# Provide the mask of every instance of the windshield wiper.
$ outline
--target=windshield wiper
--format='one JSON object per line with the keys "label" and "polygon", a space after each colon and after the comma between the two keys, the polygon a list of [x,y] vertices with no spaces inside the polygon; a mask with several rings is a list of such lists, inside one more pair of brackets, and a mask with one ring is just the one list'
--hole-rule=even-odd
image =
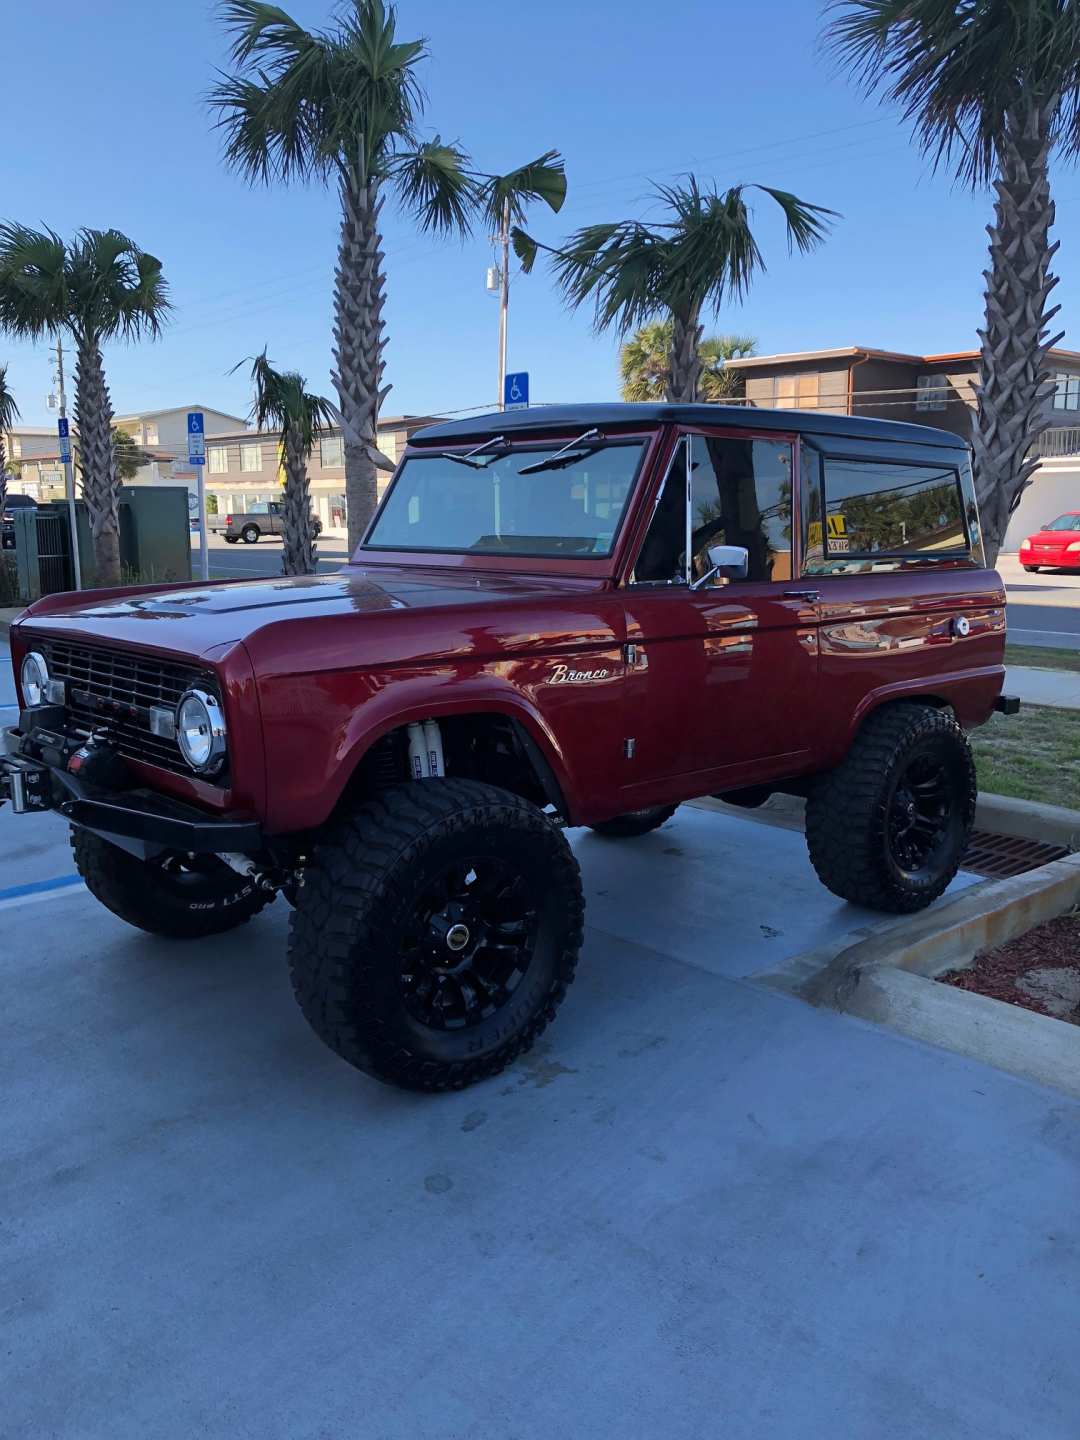
{"label": "windshield wiper", "polygon": [[[522,467],[518,471],[519,475],[537,473],[571,464],[591,454],[604,439],[599,429],[593,428],[571,441],[550,456]],[[589,441],[594,442],[586,449],[577,449]]]}
{"label": "windshield wiper", "polygon": [[484,442],[465,453],[449,451],[435,452],[435,458],[442,458],[480,470],[485,469],[486,465],[480,460],[474,457],[481,455],[493,446],[498,445],[508,448],[508,442],[504,436],[500,435]]}

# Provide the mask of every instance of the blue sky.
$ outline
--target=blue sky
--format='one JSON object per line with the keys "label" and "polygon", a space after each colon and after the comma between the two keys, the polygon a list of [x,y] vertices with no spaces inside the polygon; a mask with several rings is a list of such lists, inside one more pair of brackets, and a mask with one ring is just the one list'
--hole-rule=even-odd
{"label": "blue sky", "polygon": [[[503,170],[556,146],[566,157],[571,192],[560,216],[534,212],[533,229],[549,241],[584,223],[650,213],[649,183],[693,169],[704,179],[773,183],[843,213],[830,240],[812,257],[788,258],[781,233],[764,202],[756,213],[768,267],[744,305],[724,311],[715,328],[750,331],[763,353],[857,343],[920,352],[971,348],[976,340],[990,203],[930,174],[895,115],[862,98],[819,52],[818,5],[811,0],[675,1],[662,13],[635,0],[548,0],[532,7],[491,0],[403,0],[398,12],[402,36],[427,35],[432,56],[423,66],[428,131],[462,141],[483,169]],[[211,4],[55,0],[48,6],[14,5],[4,22],[9,62],[0,94],[6,161],[0,216],[69,232],[81,225],[117,226],[163,260],[176,310],[165,338],[155,344],[110,347],[105,360],[116,412],[199,402],[246,414],[249,387],[230,367],[266,344],[275,363],[304,371],[314,388],[330,393],[330,299],[338,209],[335,195],[316,188],[253,190],[225,170],[203,97],[227,48]],[[483,287],[492,248],[483,235],[463,244],[422,237],[386,204],[389,414],[453,410],[495,400],[497,307]],[[588,314],[568,314],[540,268],[512,284],[509,366],[530,370],[535,400],[558,401],[616,398],[616,339],[592,335]],[[49,363],[45,350],[0,339],[0,354],[27,424],[48,422]],[[1080,219],[1080,174],[1056,172],[1059,300],[1069,326],[1077,297],[1074,236]],[[309,26],[326,24],[331,6],[306,0],[286,8]]]}

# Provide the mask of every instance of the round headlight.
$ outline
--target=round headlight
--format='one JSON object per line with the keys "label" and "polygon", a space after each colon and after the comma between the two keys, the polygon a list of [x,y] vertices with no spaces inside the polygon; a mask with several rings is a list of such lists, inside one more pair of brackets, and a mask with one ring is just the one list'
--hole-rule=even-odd
{"label": "round headlight", "polygon": [[46,701],[46,688],[49,678],[47,665],[44,657],[38,652],[31,651],[23,659],[20,674],[20,682],[25,703],[29,706],[38,706]]}
{"label": "round headlight", "polygon": [[224,717],[220,704],[216,697],[198,689],[186,691],[179,701],[176,713],[176,738],[183,757],[194,770],[205,773],[216,771],[224,762],[226,751],[226,729]]}

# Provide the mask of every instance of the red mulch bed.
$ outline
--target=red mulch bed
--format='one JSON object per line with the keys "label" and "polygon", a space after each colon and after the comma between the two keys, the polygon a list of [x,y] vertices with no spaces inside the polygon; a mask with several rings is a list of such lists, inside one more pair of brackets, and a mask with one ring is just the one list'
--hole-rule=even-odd
{"label": "red mulch bed", "polygon": [[[1051,1013],[1040,1001],[1017,987],[1016,982],[1031,970],[1047,968],[1080,969],[1080,913],[1075,912],[1051,920],[1000,946],[981,952],[970,967],[959,971],[950,971],[938,977],[941,982],[1044,1014]],[[1080,1025],[1080,1009],[1058,1017]]]}

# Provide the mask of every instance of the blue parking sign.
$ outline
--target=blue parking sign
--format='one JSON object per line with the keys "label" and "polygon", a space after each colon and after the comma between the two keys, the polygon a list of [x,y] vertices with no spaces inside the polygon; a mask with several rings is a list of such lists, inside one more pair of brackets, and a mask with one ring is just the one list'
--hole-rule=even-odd
{"label": "blue parking sign", "polygon": [[205,450],[204,417],[203,412],[187,412],[187,419],[188,461],[190,465],[200,466],[205,463]]}
{"label": "blue parking sign", "polygon": [[505,375],[503,400],[505,409],[527,408],[529,404],[529,377],[528,372],[513,372]]}

